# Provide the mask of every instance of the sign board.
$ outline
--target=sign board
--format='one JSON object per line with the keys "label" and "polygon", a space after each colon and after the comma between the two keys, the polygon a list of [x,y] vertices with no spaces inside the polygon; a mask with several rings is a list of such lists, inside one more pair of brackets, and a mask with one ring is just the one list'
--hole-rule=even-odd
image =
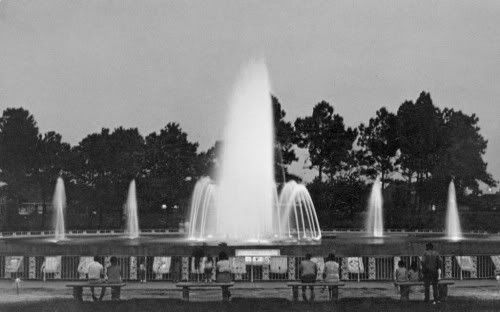
{"label": "sign board", "polygon": [[275,256],[280,256],[280,249],[236,249],[235,255],[239,257],[245,257],[245,263],[250,264],[257,265],[270,264],[270,257]]}

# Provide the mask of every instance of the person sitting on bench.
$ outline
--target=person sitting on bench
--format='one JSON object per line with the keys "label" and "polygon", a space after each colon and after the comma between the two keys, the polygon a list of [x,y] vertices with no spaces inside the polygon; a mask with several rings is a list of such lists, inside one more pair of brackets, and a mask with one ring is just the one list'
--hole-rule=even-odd
{"label": "person sitting on bench", "polygon": [[[316,281],[317,273],[318,269],[316,264],[311,259],[311,254],[306,254],[304,259],[300,264],[300,270],[301,274],[300,276],[302,283],[313,283]],[[302,297],[304,301],[307,301],[306,290],[307,286],[302,286]],[[315,294],[314,293],[314,286],[309,286],[311,294],[310,297],[310,301],[314,301]]]}
{"label": "person sitting on bench", "polygon": [[[102,278],[103,274],[103,268],[102,264],[99,263],[99,257],[95,256],[93,261],[88,265],[88,275],[89,283],[92,284],[98,284],[103,282]],[[101,287],[101,291],[99,299],[96,298],[94,291],[94,287],[92,285],[90,288],[93,300],[95,301],[99,300],[101,302],[105,294],[106,288],[107,287]]]}
{"label": "person sitting on bench", "polygon": [[[229,262],[227,254],[223,251],[222,250],[219,254],[219,258],[217,263],[216,280],[217,283],[228,283],[232,282],[231,271],[230,262]],[[226,298],[230,298],[231,294],[228,287],[223,287],[223,296]]]}
{"label": "person sitting on bench", "polygon": [[[121,269],[119,265],[118,264],[117,258],[113,256],[110,260],[111,265],[107,270],[107,282],[110,283],[121,283],[122,281],[121,273]],[[111,299],[114,300],[118,300],[120,297],[120,287],[111,287]]]}

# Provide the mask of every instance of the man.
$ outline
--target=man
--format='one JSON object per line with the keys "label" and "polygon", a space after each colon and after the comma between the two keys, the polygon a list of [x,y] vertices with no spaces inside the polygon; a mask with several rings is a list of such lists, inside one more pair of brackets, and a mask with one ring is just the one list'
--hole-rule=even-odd
{"label": "man", "polygon": [[[95,256],[93,261],[89,263],[88,268],[88,275],[89,283],[92,284],[98,284],[103,282],[102,277],[104,276],[104,272],[103,267],[99,262],[99,257]],[[101,302],[105,294],[106,287],[101,287],[101,291],[99,299]],[[93,301],[97,301],[98,300],[95,295],[94,292],[94,286],[90,287]]]}
{"label": "man", "polygon": [[[316,280],[318,267],[311,259],[311,254],[306,254],[304,259],[300,264],[300,271],[301,273],[300,278],[303,283],[314,283]],[[315,297],[313,285],[309,286],[311,294],[309,299],[313,302]],[[302,286],[302,297],[304,301],[307,301],[306,292],[306,286]]]}
{"label": "man", "polygon": [[423,255],[422,260],[422,270],[425,292],[425,302],[429,302],[430,292],[430,284],[432,284],[434,301],[433,303],[438,303],[439,301],[438,285],[439,271],[442,265],[441,259],[438,253],[433,250],[433,244],[429,242],[426,245],[426,250]]}

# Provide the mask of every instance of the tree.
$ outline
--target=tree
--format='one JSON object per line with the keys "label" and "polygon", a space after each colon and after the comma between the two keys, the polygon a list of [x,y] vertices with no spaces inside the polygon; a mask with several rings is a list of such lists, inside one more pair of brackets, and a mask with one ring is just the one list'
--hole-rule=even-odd
{"label": "tree", "polygon": [[333,114],[334,110],[329,103],[322,101],[314,107],[312,115],[304,118],[298,118],[295,122],[295,126],[297,133],[297,143],[300,148],[308,148],[311,164],[311,168],[318,167],[318,177],[321,182],[323,172],[327,172],[331,179],[341,169],[343,164],[349,157],[349,152],[352,148],[352,145],[357,135],[357,129],[346,128],[342,117],[337,114]]}
{"label": "tree", "polygon": [[283,110],[279,101],[274,95],[271,95],[273,108],[274,133],[275,147],[275,177],[276,181],[284,180],[282,182],[286,182],[288,174],[287,165],[290,165],[293,161],[297,161],[298,159],[293,149],[295,138],[295,130],[291,122],[285,121],[286,112]]}
{"label": "tree", "polygon": [[392,172],[396,171],[398,163],[397,157],[397,152],[399,149],[399,143],[397,130],[398,122],[397,117],[388,111],[384,106],[376,112],[376,117],[370,119],[368,125],[361,124],[358,129],[360,134],[357,145],[362,148],[363,156],[372,172],[368,171],[368,175],[374,176],[380,174],[382,183],[384,183],[388,174]]}
{"label": "tree", "polygon": [[446,192],[446,188],[451,178],[453,178],[459,195],[464,194],[465,189],[471,190],[475,195],[480,193],[478,181],[480,181],[491,187],[496,186],[496,182],[493,178],[491,174],[487,172],[487,164],[483,159],[487,146],[487,142],[479,132],[479,118],[474,114],[469,116],[460,111],[456,111],[452,109],[445,108],[442,113],[444,126],[443,135],[444,136],[443,145],[439,151],[439,157],[436,166],[432,169],[432,174],[434,182],[433,190],[438,190],[436,183],[442,185],[440,195]]}
{"label": "tree", "polygon": [[125,199],[128,183],[134,178],[141,177],[144,159],[144,140],[136,128],[125,129],[121,127],[116,129],[111,135],[109,129],[103,128],[100,133],[90,134],[85,138],[74,148],[73,152],[76,153],[76,162],[73,166],[73,171],[76,179],[82,188],[90,188],[94,194],[92,206],[98,209],[99,217],[99,227],[103,227],[103,216],[104,210],[114,210],[122,212],[122,204]]}
{"label": "tree", "polygon": [[160,207],[164,203],[172,205],[178,205],[191,195],[192,186],[195,180],[200,176],[196,169],[196,161],[198,157],[197,153],[198,143],[193,143],[187,140],[187,133],[183,132],[178,123],[168,123],[165,128],[161,129],[159,133],[154,132],[146,137],[146,164],[145,169],[148,187],[148,191],[146,195],[149,201],[152,206]]}
{"label": "tree", "polygon": [[36,169],[36,156],[38,136],[38,128],[35,119],[28,111],[21,108],[9,108],[4,111],[0,121],[0,167],[1,171],[0,176],[1,181],[6,183],[7,194],[10,199],[17,201],[22,200],[24,191],[28,188],[30,183],[32,183],[32,174]]}
{"label": "tree", "polygon": [[206,176],[210,176],[215,181],[216,177],[220,164],[220,155],[222,148],[222,141],[216,141],[215,144],[206,151],[202,152],[198,155],[197,160],[195,167],[196,175],[198,177]]}
{"label": "tree", "polygon": [[33,172],[35,178],[36,178],[40,192],[40,197],[42,201],[43,212],[42,213],[42,228],[45,228],[47,211],[46,206],[51,194],[52,187],[54,186],[59,175],[66,169],[66,165],[68,162],[68,154],[70,150],[70,145],[62,142],[62,138],[61,135],[51,130],[43,135],[39,135],[37,144],[36,165],[37,170]]}
{"label": "tree", "polygon": [[397,115],[398,121],[398,131],[401,153],[401,166],[410,183],[413,177],[416,173],[417,183],[419,183],[428,177],[438,158],[437,154],[443,143],[442,121],[440,110],[434,106],[429,93],[422,92],[414,104],[410,101],[406,101],[399,107]]}

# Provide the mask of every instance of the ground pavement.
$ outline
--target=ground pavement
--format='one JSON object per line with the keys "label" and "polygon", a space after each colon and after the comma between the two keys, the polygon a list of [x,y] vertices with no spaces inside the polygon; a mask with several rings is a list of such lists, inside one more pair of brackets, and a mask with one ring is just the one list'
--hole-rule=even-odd
{"label": "ground pavement", "polygon": [[[363,310],[376,311],[416,311],[432,309],[455,311],[500,311],[500,283],[494,280],[478,280],[456,281],[456,285],[450,286],[448,303],[435,306],[423,303],[423,288],[419,288],[411,293],[409,303],[401,303],[396,288],[389,282],[348,282],[340,290],[340,302],[333,305],[327,301],[327,292],[316,291],[317,304],[291,303],[291,290],[287,287],[285,282],[237,283],[232,291],[232,302],[222,306],[220,290],[191,291],[190,303],[181,302],[181,291],[171,282],[128,283],[122,290],[122,302],[110,302],[92,303],[88,290],[84,291],[84,303],[78,303],[73,300],[71,289],[65,287],[66,281],[21,281],[18,295],[14,281],[3,279],[0,283],[0,311],[90,311],[94,312],[115,310],[126,311],[164,311],[167,306],[172,311],[212,311],[221,309],[239,311],[276,311],[281,310],[320,311],[324,310],[355,311]],[[110,298],[109,288],[105,300]]]}

